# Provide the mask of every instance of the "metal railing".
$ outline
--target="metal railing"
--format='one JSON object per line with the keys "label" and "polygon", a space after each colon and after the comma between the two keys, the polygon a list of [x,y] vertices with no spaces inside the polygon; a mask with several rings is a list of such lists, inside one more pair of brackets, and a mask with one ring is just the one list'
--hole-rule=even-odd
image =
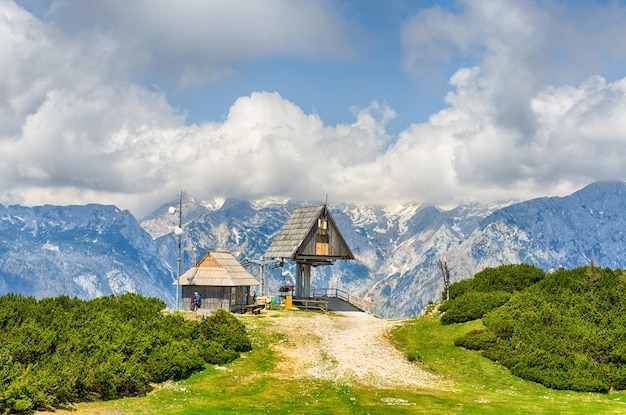
{"label": "metal railing", "polygon": [[292,300],[293,304],[299,308],[303,308],[307,310],[312,309],[323,310],[321,311],[328,312],[328,301],[324,300],[314,299],[302,299],[298,298]]}
{"label": "metal railing", "polygon": [[359,297],[349,293],[343,290],[334,288],[316,288],[312,290],[312,297],[332,297],[340,299],[347,302],[357,308],[367,313],[371,313],[371,308],[372,302],[366,298]]}

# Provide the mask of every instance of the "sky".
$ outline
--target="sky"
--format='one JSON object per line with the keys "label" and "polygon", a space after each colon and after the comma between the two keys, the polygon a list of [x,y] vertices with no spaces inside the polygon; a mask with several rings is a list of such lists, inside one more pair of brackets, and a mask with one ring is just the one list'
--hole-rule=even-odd
{"label": "sky", "polygon": [[459,204],[566,195],[598,180],[626,180],[626,1],[459,0],[455,1],[367,0],[176,0],[0,0],[0,205],[113,204],[141,218],[163,204],[176,200],[179,192],[199,200],[230,198],[249,200],[267,199],[381,205],[393,208],[412,202],[451,207]]}

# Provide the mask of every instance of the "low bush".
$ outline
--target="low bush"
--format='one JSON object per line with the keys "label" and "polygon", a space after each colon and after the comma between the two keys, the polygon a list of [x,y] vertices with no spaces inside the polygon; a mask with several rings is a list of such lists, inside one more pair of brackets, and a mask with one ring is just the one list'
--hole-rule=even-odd
{"label": "low bush", "polygon": [[448,324],[466,322],[482,318],[484,314],[506,303],[509,299],[511,294],[503,291],[485,292],[480,292],[470,291],[448,302],[441,320],[442,324]]}
{"label": "low bush", "polygon": [[442,302],[438,310],[445,313],[441,320],[442,324],[462,323],[482,318],[484,314],[506,303],[509,299],[512,293],[523,290],[541,280],[546,276],[543,270],[528,264],[510,264],[499,266],[495,268],[487,268],[476,274],[473,278],[459,281],[454,283],[450,286],[450,299]]}
{"label": "low bush", "polygon": [[492,268],[487,268],[475,274],[473,278],[459,281],[450,285],[450,299],[454,299],[466,293],[474,291],[482,292],[501,291],[505,291],[511,293],[522,290],[532,285],[541,280],[545,277],[545,272],[541,269],[532,265],[531,264],[507,264]]}
{"label": "low bush", "polygon": [[210,319],[204,319],[200,324],[200,331],[204,338],[222,345],[238,352],[246,352],[251,350],[252,346],[244,325],[228,311],[220,309],[213,314]]}
{"label": "low bush", "polygon": [[228,312],[222,310],[199,321],[186,320],[180,315],[162,313],[163,301],[134,294],[98,298],[88,301],[68,297],[48,298],[38,301],[31,297],[10,294],[0,298],[0,413],[28,413],[38,409],[52,409],[73,402],[141,395],[150,390],[150,384],[185,377],[202,368],[207,363],[226,363],[237,358],[240,352],[252,350],[244,325]]}
{"label": "low bush", "polygon": [[481,330],[477,331],[472,331],[468,333],[462,337],[458,338],[454,341],[455,346],[462,347],[472,350],[483,350],[485,349],[497,341],[497,337],[493,333]]}
{"label": "low bush", "polygon": [[482,333],[469,333],[455,341],[456,345],[482,351],[484,355],[510,369],[512,373],[522,378],[540,383],[550,388],[594,392],[607,392],[612,389],[626,389],[626,312],[626,284],[623,271],[603,268],[580,267],[572,270],[558,271],[524,290],[513,295],[508,302],[484,315],[482,319],[485,329]]}

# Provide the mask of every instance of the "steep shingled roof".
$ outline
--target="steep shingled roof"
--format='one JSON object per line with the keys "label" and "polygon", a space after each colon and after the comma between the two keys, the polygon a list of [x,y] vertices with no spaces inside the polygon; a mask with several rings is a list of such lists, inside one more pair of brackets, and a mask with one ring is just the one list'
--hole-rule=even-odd
{"label": "steep shingled roof", "polygon": [[[263,257],[272,258],[289,258],[293,260],[316,257],[323,260],[346,259],[354,259],[353,255],[331,216],[325,204],[313,205],[296,207],[274,239],[272,243],[265,253]],[[330,253],[319,255],[315,254],[315,251],[306,253],[306,246],[310,246],[310,241],[318,226],[318,220],[321,216],[328,220],[328,230],[335,242]]]}
{"label": "steep shingled roof", "polygon": [[[255,277],[245,270],[241,264],[237,261],[231,253],[227,252],[207,252],[202,259],[180,277],[178,281],[181,286],[197,285],[198,286],[220,286],[231,287],[260,285]],[[174,281],[173,285],[177,284]]]}
{"label": "steep shingled roof", "polygon": [[296,207],[283,226],[264,255],[264,257],[277,258],[294,258],[298,249],[316,222],[326,205],[316,205]]}

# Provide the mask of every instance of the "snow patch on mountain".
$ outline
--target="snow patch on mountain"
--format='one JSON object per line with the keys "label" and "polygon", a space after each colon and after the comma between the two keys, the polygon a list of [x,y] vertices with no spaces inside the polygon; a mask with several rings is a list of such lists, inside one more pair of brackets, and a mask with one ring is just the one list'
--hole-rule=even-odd
{"label": "snow patch on mountain", "polygon": [[108,284],[111,290],[114,294],[118,294],[128,292],[137,292],[134,281],[121,271],[116,269],[110,271],[105,274],[106,279],[108,280]]}
{"label": "snow patch on mountain", "polygon": [[45,241],[47,242],[42,246],[42,249],[46,250],[51,251],[59,252],[59,246],[51,243],[49,241]]}
{"label": "snow patch on mountain", "polygon": [[395,213],[391,213],[391,217],[397,220],[398,226],[398,233],[402,235],[408,230],[407,224],[415,215],[415,214],[421,205],[419,204],[410,204],[403,207]]}
{"label": "snow patch on mountain", "polygon": [[362,207],[353,205],[349,205],[346,213],[350,219],[354,226],[366,226],[377,223],[379,221],[381,209],[373,209],[370,207]]}
{"label": "snow patch on mountain", "polygon": [[289,198],[268,198],[264,199],[259,199],[255,200],[250,203],[253,209],[258,210],[269,208],[274,208],[283,206],[287,204],[290,200]]}
{"label": "snow patch on mountain", "polygon": [[97,286],[98,278],[95,274],[83,274],[75,277],[73,279],[77,286],[85,292],[87,297],[90,298],[101,296],[104,294]]}
{"label": "snow patch on mountain", "polygon": [[211,200],[201,200],[200,204],[210,210],[213,211],[219,210],[224,204],[227,200],[224,198],[215,198]]}

